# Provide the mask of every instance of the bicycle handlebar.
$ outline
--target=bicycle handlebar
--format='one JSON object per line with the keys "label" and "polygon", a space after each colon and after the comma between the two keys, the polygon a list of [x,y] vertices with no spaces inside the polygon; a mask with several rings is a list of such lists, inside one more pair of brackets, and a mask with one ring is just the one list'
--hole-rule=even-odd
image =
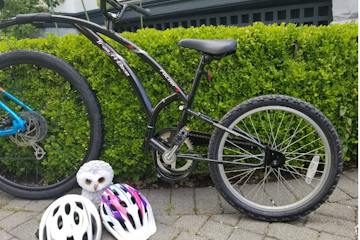
{"label": "bicycle handlebar", "polygon": [[[143,15],[147,16],[151,16],[150,10],[137,6],[133,4],[127,3],[123,3],[119,2],[116,0],[101,0],[100,5],[101,9],[102,9],[105,16],[107,17],[114,18],[112,19],[120,18],[122,17],[125,10],[128,7],[137,12]],[[109,4],[118,11],[118,17],[114,17],[110,14],[109,13],[106,6],[108,2],[108,4]]]}

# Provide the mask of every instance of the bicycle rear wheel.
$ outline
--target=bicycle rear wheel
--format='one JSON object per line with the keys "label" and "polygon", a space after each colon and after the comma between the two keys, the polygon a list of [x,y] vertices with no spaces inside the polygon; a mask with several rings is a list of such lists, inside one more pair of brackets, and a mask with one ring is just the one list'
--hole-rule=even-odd
{"label": "bicycle rear wheel", "polygon": [[[13,135],[0,137],[0,189],[18,197],[33,199],[39,199],[56,197],[71,189],[76,183],[75,175],[80,166],[85,162],[99,157],[103,139],[100,107],[94,94],[85,80],[69,64],[54,56],[44,53],[32,51],[15,51],[0,55],[0,81],[1,87],[31,108],[33,112],[18,105],[4,96],[0,94],[0,100],[6,104],[26,122],[26,130]],[[7,112],[0,110],[0,130],[8,128],[11,124],[11,118]]]}
{"label": "bicycle rear wheel", "polygon": [[252,139],[266,145],[271,149],[276,151],[269,154],[269,150],[258,147],[254,144],[240,144],[233,141],[236,137],[220,129],[215,130],[211,139],[209,147],[209,158],[236,162],[242,165],[209,163],[211,176],[215,185],[224,198],[237,209],[245,212],[255,218],[271,221],[288,221],[305,215],[319,207],[328,197],[332,192],[338,180],[339,175],[342,169],[342,158],[340,148],[340,142],[335,130],[328,119],[318,110],[306,102],[287,96],[275,95],[257,97],[235,107],[221,120],[221,124],[231,129],[239,129],[252,135]]}

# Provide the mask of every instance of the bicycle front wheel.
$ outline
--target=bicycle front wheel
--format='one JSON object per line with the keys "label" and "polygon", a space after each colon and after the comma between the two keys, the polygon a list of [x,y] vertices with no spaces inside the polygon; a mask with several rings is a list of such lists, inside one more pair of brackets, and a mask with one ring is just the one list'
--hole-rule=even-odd
{"label": "bicycle front wheel", "polygon": [[[209,147],[209,158],[235,162],[240,165],[236,165],[229,163],[223,164],[209,163],[211,176],[216,187],[222,195],[231,205],[255,218],[271,221],[288,221],[302,216],[314,210],[324,202],[332,192],[338,180],[339,174],[342,169],[342,159],[339,140],[336,131],[327,118],[318,110],[306,102],[287,96],[275,95],[257,97],[237,106],[221,119],[221,124],[231,129],[244,131],[250,134],[253,140],[269,147],[265,149],[261,148],[254,144],[249,144],[220,129],[215,130],[211,139]],[[271,148],[273,152],[266,150]]]}
{"label": "bicycle front wheel", "polygon": [[[102,143],[102,129],[100,108],[95,95],[91,90],[86,81],[69,64],[58,58],[48,54],[32,51],[15,51],[0,55],[0,87],[13,97],[0,93],[0,101],[25,121],[25,128],[14,135],[4,135],[0,137],[0,189],[18,197],[33,199],[39,199],[55,197],[60,195],[71,189],[76,183],[75,175],[80,166],[85,162],[91,159],[98,159]],[[0,109],[0,132],[13,127],[13,116],[5,109]],[[15,98],[23,103],[22,105],[18,103]]]}

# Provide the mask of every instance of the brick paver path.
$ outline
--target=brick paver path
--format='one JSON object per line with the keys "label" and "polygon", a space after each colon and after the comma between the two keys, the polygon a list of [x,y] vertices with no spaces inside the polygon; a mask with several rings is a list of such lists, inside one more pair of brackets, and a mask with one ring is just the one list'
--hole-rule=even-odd
{"label": "brick paver path", "polygon": [[[194,188],[147,190],[142,191],[152,204],[157,222],[158,231],[150,240],[154,240],[242,240],[344,240],[357,239],[357,219],[358,197],[357,185],[358,179],[357,168],[343,173],[338,186],[328,201],[312,214],[293,222],[285,223],[271,223],[253,220],[242,214],[238,213],[223,200],[213,188]],[[35,239],[34,233],[38,226],[43,211],[53,201],[34,201],[18,199],[0,191],[0,240],[30,240]],[[113,239],[104,229],[103,240]]]}

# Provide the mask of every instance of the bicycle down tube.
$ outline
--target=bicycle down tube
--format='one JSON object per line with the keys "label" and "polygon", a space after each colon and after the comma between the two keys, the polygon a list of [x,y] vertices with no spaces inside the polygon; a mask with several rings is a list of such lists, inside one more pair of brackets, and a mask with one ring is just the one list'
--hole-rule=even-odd
{"label": "bicycle down tube", "polygon": [[[25,125],[25,121],[20,117],[9,107],[2,101],[0,99],[0,108],[9,114],[13,121],[12,122],[12,127],[4,130],[0,130],[0,137],[2,136],[6,136],[16,134],[19,130],[23,130],[23,129]],[[28,111],[32,112],[33,110],[13,95],[8,92],[4,89],[0,87],[0,94],[4,96],[23,108]]]}

